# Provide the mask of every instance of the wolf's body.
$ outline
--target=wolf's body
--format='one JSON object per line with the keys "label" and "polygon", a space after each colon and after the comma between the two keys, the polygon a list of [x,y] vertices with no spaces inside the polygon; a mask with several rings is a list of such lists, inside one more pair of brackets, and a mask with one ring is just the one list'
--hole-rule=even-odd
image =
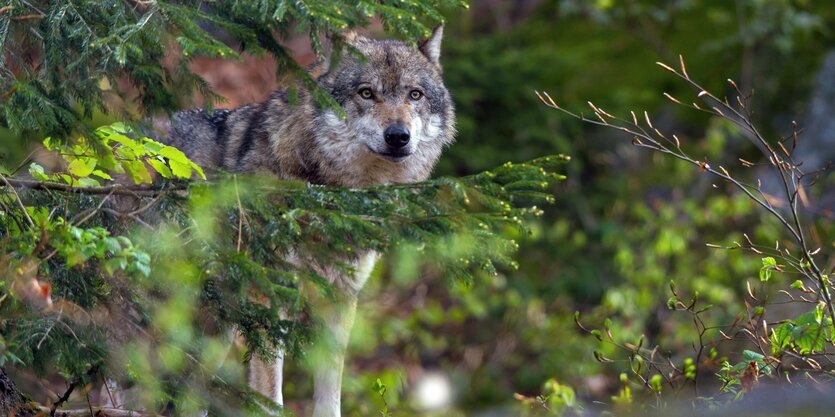
{"label": "wolf's body", "polygon": [[[289,104],[285,91],[278,91],[262,103],[208,113],[199,109],[177,113],[164,129],[168,131],[168,143],[182,150],[199,165],[234,172],[255,172],[314,183],[351,187],[359,187],[384,183],[421,181],[428,177],[445,145],[452,142],[454,134],[454,112],[451,98],[442,80],[439,60],[442,31],[440,26],[417,49],[400,41],[374,40],[352,36],[348,40],[366,59],[345,55],[340,63],[332,68],[324,68],[317,81],[339,104],[347,117],[341,119],[335,111],[320,107],[309,94],[299,89],[297,103]],[[357,270],[351,277],[323,266],[319,272],[340,290],[336,300],[312,299],[314,314],[322,321],[326,333],[321,338],[328,354],[314,365],[314,417],[340,416],[340,390],[345,350],[354,318],[358,293],[367,279],[377,258],[377,254],[369,253],[353,259]],[[281,403],[281,366],[283,358],[279,348],[279,357],[272,365],[253,358],[249,380],[252,387]],[[306,262],[303,254],[296,254],[297,262]]]}

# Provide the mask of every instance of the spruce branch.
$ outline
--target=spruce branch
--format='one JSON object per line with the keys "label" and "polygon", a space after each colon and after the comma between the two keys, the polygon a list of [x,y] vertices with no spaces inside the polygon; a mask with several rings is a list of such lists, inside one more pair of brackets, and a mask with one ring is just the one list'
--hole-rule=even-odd
{"label": "spruce branch", "polygon": [[91,195],[115,195],[141,197],[159,197],[161,194],[172,191],[181,191],[189,188],[185,185],[177,185],[167,184],[162,186],[154,185],[129,185],[116,183],[111,185],[86,187],[74,186],[62,183],[2,177],[4,184],[0,184],[0,188],[7,187],[13,190],[20,188],[25,188],[44,191],[54,191],[67,193]]}

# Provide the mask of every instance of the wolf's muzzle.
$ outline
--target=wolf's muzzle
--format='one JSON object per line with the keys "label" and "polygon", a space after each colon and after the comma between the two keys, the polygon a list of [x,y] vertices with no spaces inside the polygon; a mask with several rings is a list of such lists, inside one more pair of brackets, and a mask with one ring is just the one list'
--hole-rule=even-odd
{"label": "wolf's muzzle", "polygon": [[396,149],[402,148],[408,144],[410,139],[410,132],[403,124],[394,124],[387,127],[384,132],[384,137],[385,141],[391,148]]}

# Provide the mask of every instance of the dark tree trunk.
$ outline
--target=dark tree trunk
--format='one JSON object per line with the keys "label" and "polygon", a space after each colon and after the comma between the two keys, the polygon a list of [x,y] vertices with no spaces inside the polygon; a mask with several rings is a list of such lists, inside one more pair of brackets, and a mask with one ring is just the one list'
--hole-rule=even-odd
{"label": "dark tree trunk", "polygon": [[0,367],[0,416],[28,417],[33,416],[35,411],[32,405],[26,401],[17,389],[14,383],[7,376],[4,368]]}

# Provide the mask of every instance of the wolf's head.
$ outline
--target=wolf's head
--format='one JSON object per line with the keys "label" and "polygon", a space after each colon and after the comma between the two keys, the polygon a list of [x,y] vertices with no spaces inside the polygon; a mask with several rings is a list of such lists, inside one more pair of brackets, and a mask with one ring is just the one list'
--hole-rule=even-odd
{"label": "wolf's head", "polygon": [[317,80],[343,108],[346,117],[342,119],[333,110],[326,110],[317,115],[319,130],[316,137],[323,161],[333,172],[345,176],[341,182],[348,186],[395,182],[412,182],[427,178],[445,145],[452,142],[454,134],[454,111],[451,97],[443,82],[439,60],[443,28],[438,26],[429,38],[414,47],[403,42],[390,40],[375,40],[357,36],[347,36],[349,44],[362,53],[363,57],[346,54],[337,66],[329,69]]}

